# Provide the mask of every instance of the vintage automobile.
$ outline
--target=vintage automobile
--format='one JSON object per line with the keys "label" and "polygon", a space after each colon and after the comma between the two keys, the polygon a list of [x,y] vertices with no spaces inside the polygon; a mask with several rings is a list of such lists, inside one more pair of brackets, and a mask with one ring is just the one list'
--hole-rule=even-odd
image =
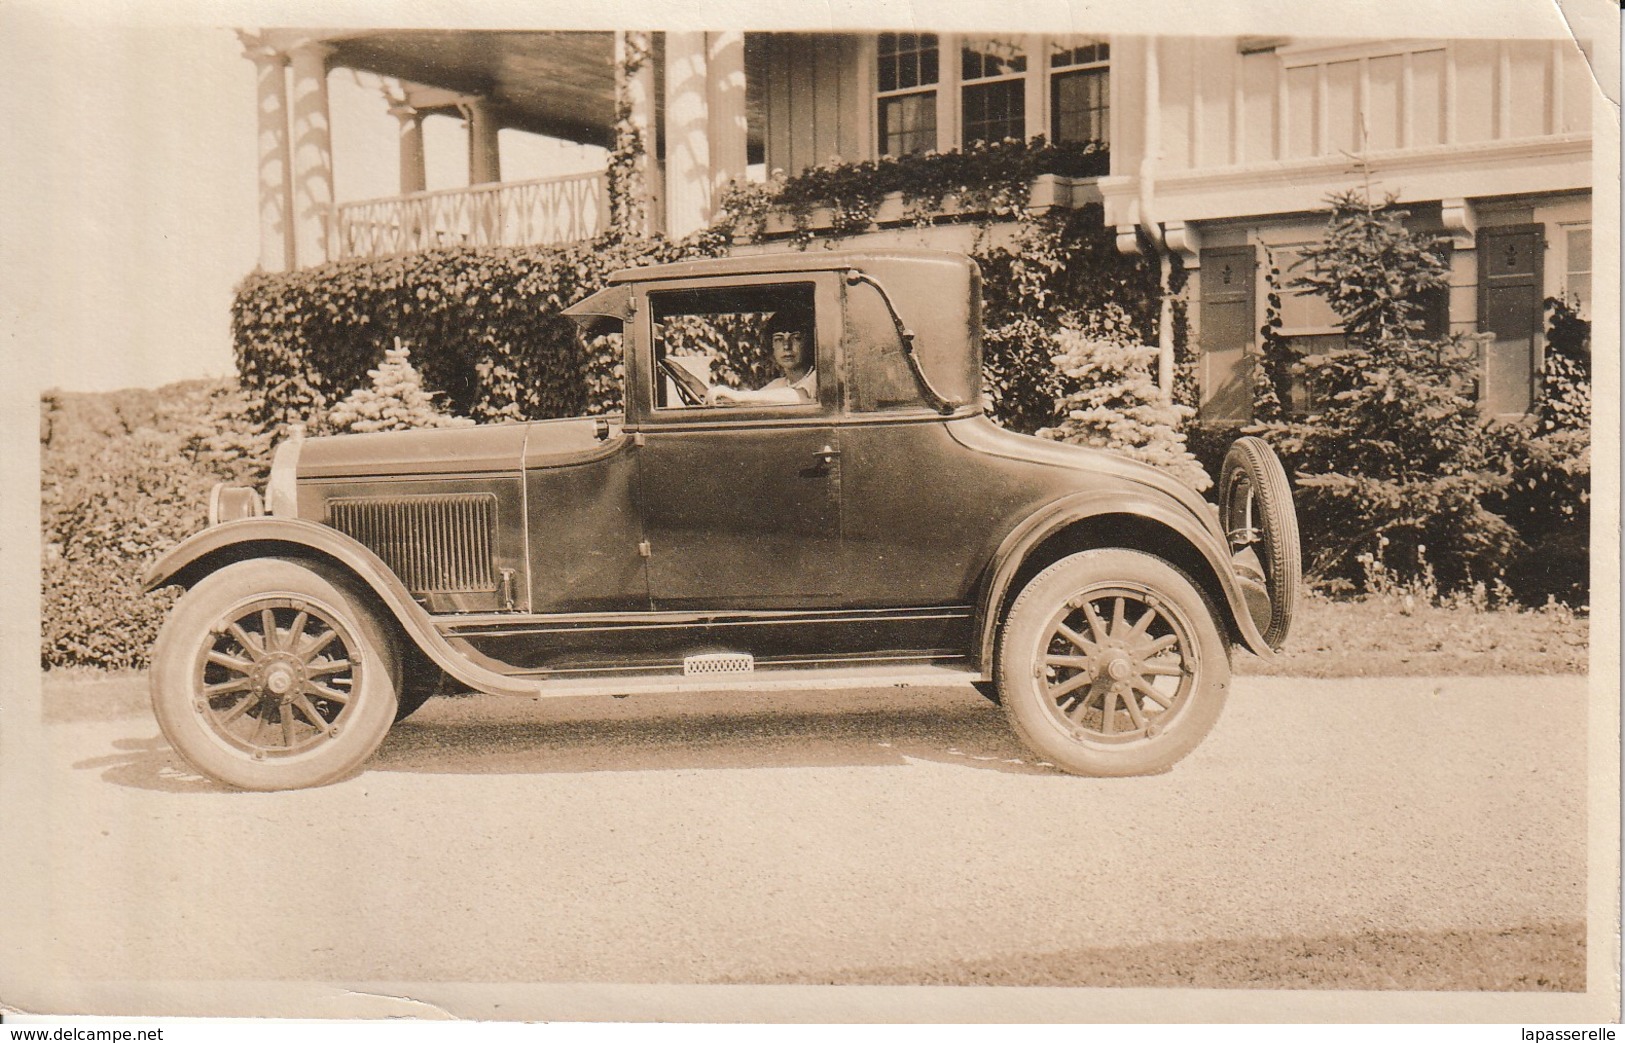
{"label": "vintage automobile", "polygon": [[324,784],[356,770],[397,722],[438,692],[474,691],[537,697],[711,689],[973,684],[998,703],[1035,756],[1073,774],[1125,775],[1163,771],[1199,744],[1225,704],[1234,645],[1268,657],[1287,634],[1301,581],[1296,518],[1283,468],[1265,442],[1243,437],[1228,453],[1214,506],[1160,471],[1109,453],[1007,432],[986,418],[981,388],[980,270],[964,256],[911,249],[745,256],[627,270],[566,311],[589,335],[622,337],[625,415],[288,440],[277,448],[266,490],[216,488],[209,525],[154,563],[144,585],[187,588],[157,638],[150,681],[155,714],[170,743],[204,774],[239,788],[276,789]]}

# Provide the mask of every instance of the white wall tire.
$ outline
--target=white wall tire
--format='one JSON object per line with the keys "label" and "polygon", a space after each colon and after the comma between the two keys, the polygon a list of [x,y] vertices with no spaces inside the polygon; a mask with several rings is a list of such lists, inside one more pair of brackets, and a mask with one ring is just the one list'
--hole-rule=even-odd
{"label": "white wall tire", "polygon": [[280,790],[319,786],[349,775],[375,752],[395,719],[400,679],[399,653],[392,638],[349,584],[328,569],[269,557],[235,563],[204,578],[181,599],[161,629],[154,650],[150,686],[155,716],[169,743],[201,773],[229,785],[248,790]]}
{"label": "white wall tire", "polygon": [[1099,549],[1072,555],[1049,566],[1029,583],[1013,603],[1004,625],[997,672],[1002,703],[1013,729],[1035,754],[1065,771],[1087,776],[1125,776],[1164,772],[1199,745],[1221,713],[1230,685],[1229,650],[1210,604],[1189,578],[1159,557],[1124,549]]}

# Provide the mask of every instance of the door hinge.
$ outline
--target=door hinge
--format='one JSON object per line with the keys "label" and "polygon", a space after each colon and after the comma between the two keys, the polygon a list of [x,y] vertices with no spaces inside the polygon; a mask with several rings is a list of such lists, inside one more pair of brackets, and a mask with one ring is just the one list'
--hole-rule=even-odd
{"label": "door hinge", "polygon": [[651,556],[651,544],[647,541],[640,541],[638,545],[638,552],[641,557],[648,558]]}

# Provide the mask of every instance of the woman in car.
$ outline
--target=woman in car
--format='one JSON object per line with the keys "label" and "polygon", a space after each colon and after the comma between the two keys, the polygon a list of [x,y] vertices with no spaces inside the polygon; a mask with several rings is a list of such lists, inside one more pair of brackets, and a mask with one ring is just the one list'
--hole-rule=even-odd
{"label": "woman in car", "polygon": [[738,389],[720,385],[711,388],[706,396],[708,405],[799,404],[816,400],[816,370],[814,366],[814,327],[811,313],[795,309],[780,309],[764,325],[762,335],[765,347],[782,373],[758,390]]}

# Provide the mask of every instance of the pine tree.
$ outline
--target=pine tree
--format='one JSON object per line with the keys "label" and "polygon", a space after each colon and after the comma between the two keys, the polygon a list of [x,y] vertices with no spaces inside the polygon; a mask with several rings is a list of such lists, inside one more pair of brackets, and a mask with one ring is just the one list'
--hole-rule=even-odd
{"label": "pine tree", "polygon": [[336,430],[357,433],[400,430],[429,427],[452,427],[473,426],[474,420],[444,414],[435,407],[432,394],[424,389],[421,375],[409,360],[409,351],[397,337],[394,347],[386,350],[383,362],[376,369],[368,370],[372,386],[355,389],[335,406],[328,415],[328,421]]}
{"label": "pine tree", "polygon": [[1211,479],[1187,448],[1181,425],[1195,413],[1190,407],[1165,401],[1150,375],[1159,349],[1141,342],[1127,313],[1108,306],[1080,327],[1076,322],[1066,323],[1055,333],[1053,362],[1072,389],[1057,401],[1057,411],[1063,418],[1057,427],[1040,430],[1039,435],[1075,444],[1108,449],[1162,469],[1198,492],[1211,486]]}
{"label": "pine tree", "polygon": [[1308,270],[1293,283],[1321,294],[1343,321],[1344,345],[1304,357],[1294,368],[1315,391],[1310,415],[1256,425],[1276,446],[1296,478],[1310,574],[1318,579],[1361,581],[1360,557],[1382,546],[1387,573],[1436,581],[1444,589],[1487,578],[1519,541],[1506,521],[1483,504],[1507,482],[1474,398],[1475,350],[1461,338],[1425,339],[1419,297],[1449,284],[1444,240],[1407,230],[1404,211],[1354,192],[1332,197],[1333,214],[1324,243],[1303,252]]}

